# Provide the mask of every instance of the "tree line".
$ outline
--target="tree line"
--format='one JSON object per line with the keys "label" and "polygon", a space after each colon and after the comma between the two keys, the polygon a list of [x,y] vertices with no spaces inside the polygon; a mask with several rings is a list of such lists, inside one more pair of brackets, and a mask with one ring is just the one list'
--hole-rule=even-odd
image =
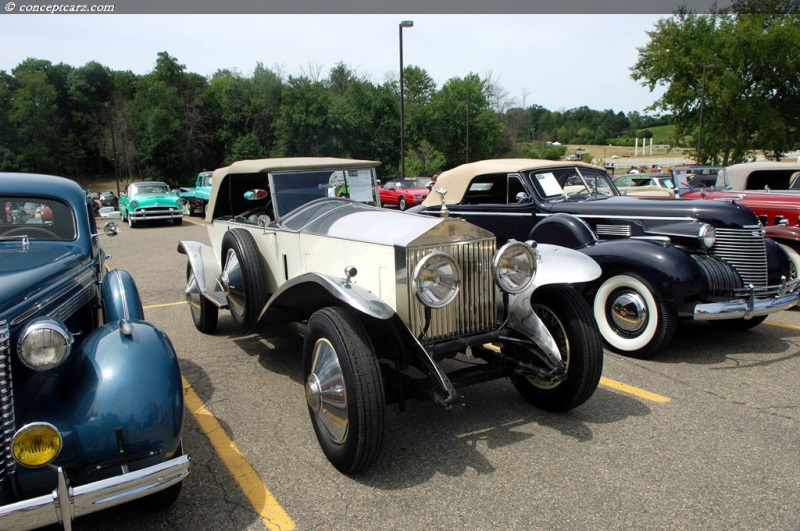
{"label": "tree line", "polygon": [[[231,70],[220,70],[208,78],[191,72],[166,52],[160,52],[152,71],[144,75],[112,70],[94,61],[78,67],[30,57],[7,73],[0,70],[0,170],[53,173],[80,179],[119,174],[124,179],[157,179],[184,184],[200,170],[211,169],[245,158],[296,156],[333,156],[380,160],[382,178],[398,176],[400,161],[399,145],[400,123],[398,80],[374,84],[340,63],[325,76],[318,73],[286,78],[258,63],[250,77]],[[553,112],[536,105],[524,109],[511,106],[501,86],[475,74],[451,79],[439,88],[423,68],[408,65],[404,70],[405,159],[406,175],[429,175],[469,160],[537,154],[533,141],[596,143],[655,121],[637,113],[597,111],[585,108]]]}

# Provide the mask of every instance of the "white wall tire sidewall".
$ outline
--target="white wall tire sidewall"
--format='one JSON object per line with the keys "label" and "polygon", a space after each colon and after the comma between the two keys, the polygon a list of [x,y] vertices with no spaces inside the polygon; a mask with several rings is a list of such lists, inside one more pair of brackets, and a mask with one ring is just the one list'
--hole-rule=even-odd
{"label": "white wall tire sidewall", "polygon": [[[637,279],[627,275],[618,275],[608,279],[601,285],[596,294],[593,305],[593,311],[601,334],[606,342],[616,349],[623,351],[637,351],[646,347],[654,338],[658,328],[660,318],[656,301],[649,289]],[[609,321],[605,310],[608,297],[618,288],[629,288],[634,290],[642,297],[646,304],[649,318],[644,330],[635,338],[626,338],[617,334]]]}

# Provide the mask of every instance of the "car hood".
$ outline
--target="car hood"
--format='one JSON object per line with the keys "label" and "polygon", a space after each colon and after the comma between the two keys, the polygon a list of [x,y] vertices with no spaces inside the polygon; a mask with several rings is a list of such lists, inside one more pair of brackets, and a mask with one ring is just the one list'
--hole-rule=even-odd
{"label": "car hood", "polygon": [[740,228],[746,226],[758,226],[759,222],[756,216],[748,207],[739,204],[717,201],[678,199],[635,198],[629,197],[616,196],[600,199],[594,199],[582,201],[567,201],[552,203],[550,207],[550,213],[569,213],[580,217],[603,218],[643,219],[673,221],[691,219],[706,222],[721,228]]}
{"label": "car hood", "polygon": [[[722,200],[730,200],[751,207],[792,208],[796,209],[800,207],[800,195],[786,192],[746,191],[713,190],[707,189],[705,193],[707,199]],[[687,199],[701,199],[703,192],[699,191],[691,191],[681,196]]]}
{"label": "car hood", "polygon": [[[395,192],[400,193],[405,193],[415,195],[427,195],[431,191],[427,188],[423,187],[412,187],[410,188],[402,188],[394,190]],[[386,191],[392,191],[391,189]]]}
{"label": "car hood", "polygon": [[26,300],[36,298],[36,292],[50,287],[55,279],[72,273],[83,265],[82,255],[75,251],[74,245],[40,244],[32,244],[27,251],[22,251],[21,242],[2,242],[0,246],[0,302],[0,320],[5,319],[9,309],[14,307]]}
{"label": "car hood", "polygon": [[160,194],[140,194],[130,197],[130,202],[136,202],[138,207],[161,206],[180,206],[178,197],[171,194]]}
{"label": "car hood", "polygon": [[419,245],[470,240],[477,238],[493,238],[492,233],[459,219],[444,219],[428,216],[401,212],[364,205],[346,200],[325,198],[309,203],[284,221],[284,227],[308,233],[375,244],[408,247]]}

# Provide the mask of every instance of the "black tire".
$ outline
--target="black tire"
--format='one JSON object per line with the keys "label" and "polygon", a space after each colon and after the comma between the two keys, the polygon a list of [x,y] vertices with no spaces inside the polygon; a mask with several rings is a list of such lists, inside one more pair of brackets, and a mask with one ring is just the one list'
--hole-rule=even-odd
{"label": "black tire", "polygon": [[[165,489],[140,499],[138,501],[139,506],[145,510],[154,511],[161,511],[172,505],[177,499],[181,491],[183,481],[182,481]],[[174,457],[178,457],[183,456],[182,443],[181,441]]]}
{"label": "black tire", "polygon": [[[385,414],[385,394],[379,366],[372,344],[363,324],[349,308],[327,307],[314,313],[309,320],[303,348],[306,397],[312,424],[322,451],[333,466],[343,473],[356,473],[370,466],[377,458],[383,446]],[[339,387],[343,388],[343,393],[335,389]]]}
{"label": "black tire", "polygon": [[407,207],[407,203],[405,197],[401,196],[398,200],[398,204],[399,210],[404,211],[405,211]]}
{"label": "black tire", "polygon": [[193,322],[197,330],[205,334],[211,334],[215,332],[218,322],[218,316],[219,310],[216,305],[201,295],[193,296],[189,294],[189,289],[195,280],[194,273],[190,263],[187,262],[187,302],[190,308]]}
{"label": "black tire", "polygon": [[182,224],[183,220],[183,218],[173,218],[173,221],[174,225],[179,226]]}
{"label": "black tire", "polygon": [[734,332],[738,331],[742,332],[747,331],[766,321],[767,315],[751,317],[750,319],[741,319],[713,320],[708,322],[715,328],[726,331]]}
{"label": "black tire", "polygon": [[561,382],[549,383],[530,376],[519,376],[513,379],[513,383],[520,394],[530,403],[544,410],[555,412],[563,412],[574,408],[582,404],[592,396],[599,383],[603,366],[603,344],[588,303],[573,287],[566,285],[552,285],[537,289],[533,294],[532,308],[559,345],[560,352],[566,363],[567,378]]}
{"label": "black tire", "polygon": [[659,292],[646,280],[640,276],[632,273],[623,273],[603,278],[595,294],[593,302],[593,309],[598,328],[606,344],[611,350],[626,356],[642,359],[650,358],[664,348],[673,339],[677,326],[677,319],[673,310]]}
{"label": "black tire", "polygon": [[265,305],[267,297],[266,284],[260,263],[260,256],[255,241],[250,233],[242,229],[233,229],[225,233],[222,242],[222,274],[221,283],[225,292],[230,312],[235,323],[242,333],[252,333],[256,327],[259,314]]}

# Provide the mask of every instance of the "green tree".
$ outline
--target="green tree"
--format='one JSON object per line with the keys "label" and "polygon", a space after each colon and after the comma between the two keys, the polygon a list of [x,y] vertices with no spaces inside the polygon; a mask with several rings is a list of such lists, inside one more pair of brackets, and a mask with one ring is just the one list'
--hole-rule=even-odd
{"label": "green tree", "polygon": [[667,87],[664,94],[651,107],[669,112],[678,137],[698,134],[701,108],[703,115],[700,160],[715,159],[724,164],[743,160],[755,149],[781,152],[796,145],[800,122],[800,89],[796,81],[800,75],[800,18],[796,11],[788,14],[761,12],[759,5],[768,3],[756,1],[738,2],[738,13],[719,11],[708,14],[695,14],[682,9],[672,17],[659,20],[650,34],[650,42],[639,50],[639,58],[632,70],[632,77],[651,89],[661,85]]}

